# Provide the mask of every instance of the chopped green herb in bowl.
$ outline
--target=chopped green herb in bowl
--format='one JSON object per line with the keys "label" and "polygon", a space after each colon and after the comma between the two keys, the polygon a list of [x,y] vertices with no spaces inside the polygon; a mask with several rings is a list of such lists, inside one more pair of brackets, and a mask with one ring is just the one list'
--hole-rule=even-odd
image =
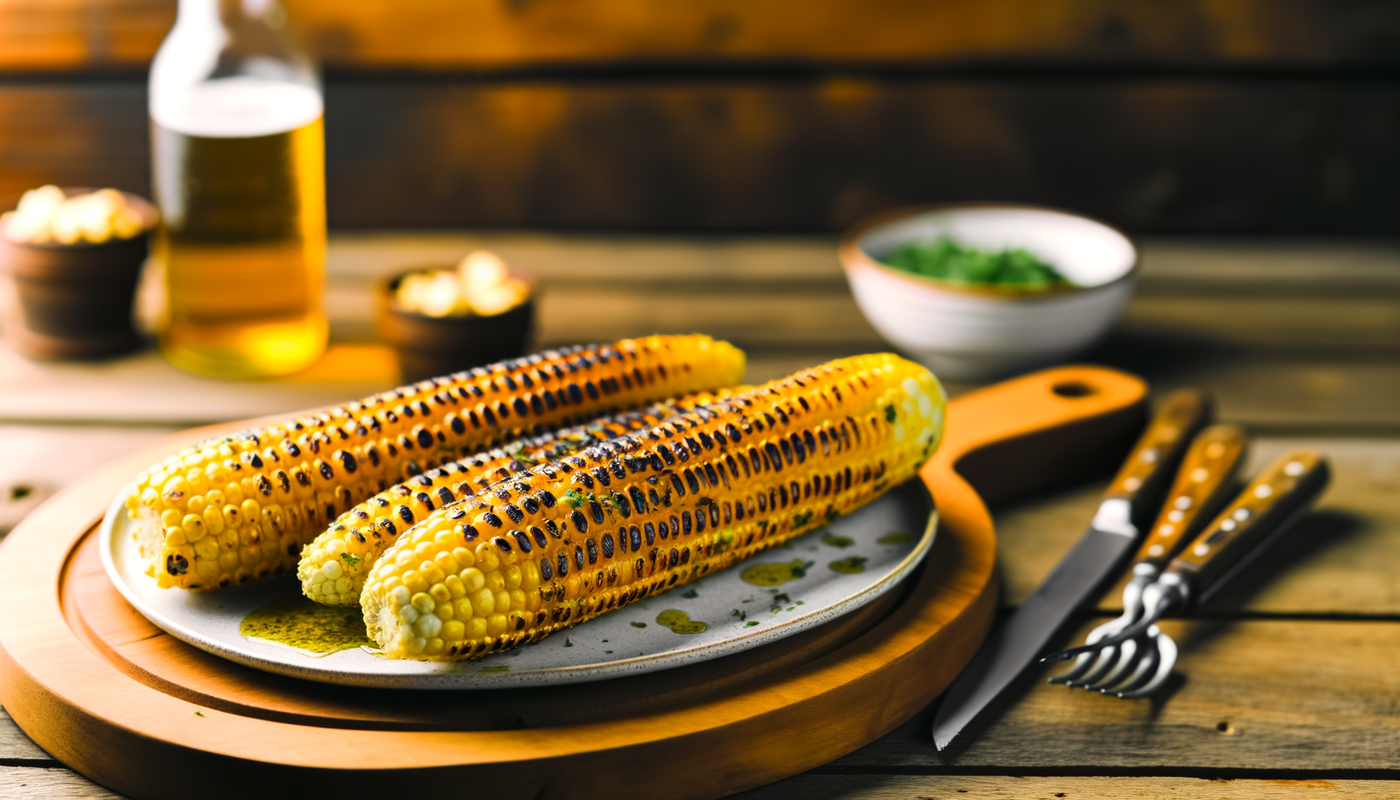
{"label": "chopped green herb in bowl", "polygon": [[947,236],[932,240],[909,242],[897,246],[880,260],[887,265],[901,271],[962,285],[995,286],[1018,291],[1043,291],[1073,285],[1053,267],[1022,248],[1010,248],[997,252],[965,247]]}

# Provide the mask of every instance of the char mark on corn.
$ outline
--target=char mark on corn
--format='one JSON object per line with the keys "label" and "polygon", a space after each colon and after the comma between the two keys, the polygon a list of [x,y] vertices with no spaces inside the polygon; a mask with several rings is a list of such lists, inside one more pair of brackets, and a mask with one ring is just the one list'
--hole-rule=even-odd
{"label": "char mark on corn", "polygon": [[[672,416],[729,397],[730,391],[696,393],[658,403],[641,410],[603,417],[586,424],[536,436],[521,438],[502,447],[444,464],[381,492],[342,514],[331,526],[303,549],[297,571],[305,596],[327,605],[357,605],[365,577],[383,551],[395,541],[399,533],[437,509],[482,493],[515,474],[615,438],[656,425]],[[518,506],[508,501],[499,507],[514,524],[556,502],[547,491],[537,496],[525,495],[518,498]],[[509,488],[495,490],[510,497]],[[457,509],[455,513],[464,516],[465,510]],[[517,481],[516,490],[526,485]]]}
{"label": "char mark on corn", "polygon": [[[303,547],[346,512],[373,495],[444,464],[524,435],[533,435],[668,397],[739,383],[744,369],[744,355],[729,344],[701,336],[661,336],[546,352],[419,383],[304,416],[201,443],[169,457],[139,475],[126,507],[137,522],[139,549],[159,586],[209,590],[296,568]],[[542,398],[543,414],[514,400]],[[390,523],[397,529],[408,528],[418,517]]]}
{"label": "char mark on corn", "polygon": [[[928,370],[895,356],[882,354],[840,360],[681,414],[643,431],[619,437],[513,475],[484,491],[439,509],[398,537],[370,572],[360,598],[369,634],[390,657],[438,660],[472,658],[509,649],[712,572],[829,522],[913,476],[940,441],[946,397]],[[541,501],[518,522],[504,520],[502,509],[507,503],[523,510],[527,497]],[[599,476],[600,469],[612,476],[606,486]]]}

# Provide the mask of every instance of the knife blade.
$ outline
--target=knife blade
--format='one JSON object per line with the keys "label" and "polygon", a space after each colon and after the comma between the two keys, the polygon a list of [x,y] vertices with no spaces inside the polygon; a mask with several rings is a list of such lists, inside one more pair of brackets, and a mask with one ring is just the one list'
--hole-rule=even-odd
{"label": "knife blade", "polygon": [[1172,393],[1162,402],[1107,491],[1087,531],[1036,590],[988,639],[947,691],[934,719],[933,738],[940,751],[1040,654],[1061,624],[1132,552],[1139,537],[1139,527],[1150,519],[1190,441],[1210,418],[1209,400],[1200,391],[1187,389]]}

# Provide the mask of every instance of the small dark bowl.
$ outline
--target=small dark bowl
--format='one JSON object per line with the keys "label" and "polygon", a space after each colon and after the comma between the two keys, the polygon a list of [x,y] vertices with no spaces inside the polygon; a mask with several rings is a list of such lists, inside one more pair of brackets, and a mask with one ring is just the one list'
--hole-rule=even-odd
{"label": "small dark bowl", "polygon": [[[0,234],[0,268],[12,275],[19,301],[20,317],[9,332],[14,349],[31,358],[49,360],[102,358],[133,350],[140,342],[133,325],[132,308],[140,271],[149,253],[150,232],[158,215],[153,207],[141,198],[126,193],[126,200],[140,213],[146,223],[144,232],[130,239],[114,239],[98,244],[81,242],[72,244],[12,242]],[[69,197],[84,191],[68,189]]]}
{"label": "small dark bowl", "polygon": [[526,355],[533,341],[537,287],[532,277],[512,268],[512,276],[525,280],[529,287],[529,295],[524,303],[497,315],[434,317],[402,309],[394,298],[394,292],[407,274],[432,269],[450,269],[452,265],[434,265],[405,271],[380,286],[376,299],[376,327],[379,337],[394,348],[398,356],[403,378],[407,382],[415,382]]}

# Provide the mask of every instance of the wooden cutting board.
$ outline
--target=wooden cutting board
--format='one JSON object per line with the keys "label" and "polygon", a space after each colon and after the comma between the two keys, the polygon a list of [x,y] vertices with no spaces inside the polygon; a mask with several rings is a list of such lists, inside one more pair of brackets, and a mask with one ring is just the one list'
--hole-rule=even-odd
{"label": "wooden cutting board", "polygon": [[102,571],[92,533],[110,501],[136,473],[182,444],[246,425],[193,430],[82,479],[41,506],[6,539],[0,560],[0,703],[37,743],[85,776],[131,797],[298,797],[329,792],[356,797],[375,789],[418,798],[435,791],[475,797],[719,797],[815,767],[881,737],[934,699],[968,661],[989,627],[996,602],[994,529],[985,505],[1109,470],[1128,448],[1142,424],[1146,387],[1134,377],[1098,367],[1068,367],[1041,372],[958,397],[949,404],[945,440],[920,475],[934,496],[940,516],[939,534],[925,566],[899,591],[819,628],[740,654],[672,670],[596,683],[494,692],[413,692],[322,685],[259,672],[210,656],[159,631],[124,603]]}

